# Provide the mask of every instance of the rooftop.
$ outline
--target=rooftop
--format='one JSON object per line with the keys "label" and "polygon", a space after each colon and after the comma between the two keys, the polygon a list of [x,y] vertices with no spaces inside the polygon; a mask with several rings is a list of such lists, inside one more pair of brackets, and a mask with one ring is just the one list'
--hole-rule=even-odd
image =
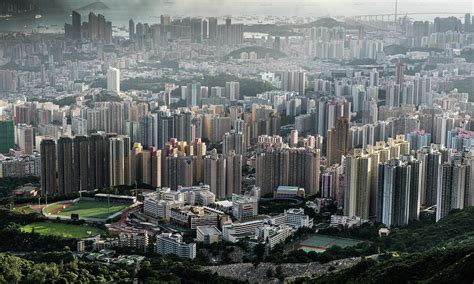
{"label": "rooftop", "polygon": [[196,229],[201,232],[205,235],[220,235],[221,233],[221,231],[215,226],[197,226]]}
{"label": "rooftop", "polygon": [[296,186],[278,186],[277,191],[283,190],[286,191],[298,191],[299,188]]}

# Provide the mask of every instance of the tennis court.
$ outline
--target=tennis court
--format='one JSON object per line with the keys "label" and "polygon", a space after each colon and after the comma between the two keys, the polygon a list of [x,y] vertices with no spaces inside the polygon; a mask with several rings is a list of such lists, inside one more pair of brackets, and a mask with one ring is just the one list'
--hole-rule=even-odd
{"label": "tennis court", "polygon": [[298,248],[306,252],[315,251],[313,252],[322,253],[328,248],[336,245],[341,247],[345,247],[357,245],[361,241],[352,239],[336,237],[335,236],[319,235],[315,235],[310,238],[300,243]]}

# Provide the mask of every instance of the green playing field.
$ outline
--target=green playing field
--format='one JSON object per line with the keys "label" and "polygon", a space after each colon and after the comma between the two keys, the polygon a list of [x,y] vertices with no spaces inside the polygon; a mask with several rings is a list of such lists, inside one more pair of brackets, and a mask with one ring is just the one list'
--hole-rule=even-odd
{"label": "green playing field", "polygon": [[336,245],[342,247],[354,246],[360,242],[360,241],[352,239],[335,237],[331,236],[323,235],[315,235],[310,238],[300,243],[300,249],[301,249],[307,252],[311,251],[320,252],[324,252],[328,248]]}
{"label": "green playing field", "polygon": [[33,223],[26,225],[21,228],[21,231],[26,232],[33,232],[38,233],[42,235],[51,235],[58,236],[66,238],[83,238],[105,233],[100,229],[94,227],[77,225],[73,225],[56,223],[48,222],[41,222],[39,223]]}
{"label": "green playing field", "polygon": [[[73,214],[78,214],[80,218],[87,218],[106,219],[110,216],[128,207],[130,205],[119,203],[110,203],[110,208],[108,202],[96,201],[89,201],[81,200],[77,202],[67,206],[63,209],[61,209],[53,215],[65,216],[69,217]],[[53,204],[47,207],[45,212],[49,213],[54,209],[58,208],[58,204]],[[50,206],[53,207],[50,210]]]}

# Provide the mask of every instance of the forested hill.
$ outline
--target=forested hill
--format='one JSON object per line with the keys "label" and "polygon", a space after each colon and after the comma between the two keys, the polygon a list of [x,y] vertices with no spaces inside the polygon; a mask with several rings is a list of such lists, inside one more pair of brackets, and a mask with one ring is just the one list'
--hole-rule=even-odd
{"label": "forested hill", "polygon": [[316,282],[321,283],[413,283],[417,282],[434,283],[473,283],[474,279],[474,206],[463,210],[458,210],[435,224],[424,224],[400,229],[381,241],[385,243],[380,247],[386,250],[376,259],[368,259],[351,268],[326,274],[316,278],[300,279],[300,283]]}

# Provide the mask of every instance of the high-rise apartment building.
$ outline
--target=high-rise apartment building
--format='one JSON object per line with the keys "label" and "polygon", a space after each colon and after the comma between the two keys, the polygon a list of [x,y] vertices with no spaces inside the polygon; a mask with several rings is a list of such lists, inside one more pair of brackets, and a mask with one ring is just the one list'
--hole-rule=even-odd
{"label": "high-rise apartment building", "polygon": [[[69,137],[64,136],[59,138],[57,142],[57,155],[58,159],[57,162],[58,166],[57,166],[59,189],[59,194],[64,195],[70,194],[74,191],[74,187],[75,177],[77,173],[74,167],[73,139]],[[42,152],[42,156],[44,155]]]}
{"label": "high-rise apartment building", "polygon": [[120,93],[120,70],[115,68],[109,68],[108,72],[107,73],[107,90],[112,91],[118,93]]}
{"label": "high-rise apartment building", "polygon": [[28,125],[18,125],[17,128],[17,144],[20,149],[26,154],[32,154],[34,149],[34,143],[35,139],[34,132],[34,128]]}
{"label": "high-rise apartment building", "polygon": [[462,209],[465,207],[474,205],[472,198],[474,191],[473,182],[474,184],[474,178],[472,175],[472,170],[473,162],[472,158],[468,155],[464,157],[460,155],[454,157],[448,162],[440,166],[440,174],[438,182],[438,187],[436,207],[436,221],[438,221],[442,218],[448,215],[451,210],[456,209]]}
{"label": "high-rise apartment building", "polygon": [[419,188],[421,173],[421,163],[417,161],[411,156],[405,156],[404,160],[398,159],[394,159],[382,164],[379,164],[378,175],[377,210],[377,220],[389,227],[394,226],[400,226],[407,225],[410,220],[417,220],[419,216],[420,200],[420,193]]}
{"label": "high-rise apartment building", "polygon": [[73,140],[73,168],[74,172],[73,185],[74,191],[90,190],[89,183],[89,145],[89,138],[85,136],[76,136]]}
{"label": "high-rise apartment building", "polygon": [[319,191],[320,157],[319,149],[293,148],[275,148],[271,147],[258,152],[256,158],[256,185],[260,187],[263,195],[271,193],[279,186],[297,186],[305,189],[306,195],[316,195]]}
{"label": "high-rise apartment building", "polygon": [[233,101],[240,99],[240,83],[238,82],[226,82],[225,91],[225,95],[228,100]]}
{"label": "high-rise apartment building", "polygon": [[15,137],[14,133],[15,129],[14,126],[14,122],[11,120],[3,120],[5,121],[0,121],[0,153],[8,153],[10,149],[13,149],[15,145]]}
{"label": "high-rise apartment building", "polygon": [[41,194],[44,196],[50,196],[58,193],[58,190],[56,178],[56,144],[54,140],[49,138],[46,138],[41,141],[41,177]]}

